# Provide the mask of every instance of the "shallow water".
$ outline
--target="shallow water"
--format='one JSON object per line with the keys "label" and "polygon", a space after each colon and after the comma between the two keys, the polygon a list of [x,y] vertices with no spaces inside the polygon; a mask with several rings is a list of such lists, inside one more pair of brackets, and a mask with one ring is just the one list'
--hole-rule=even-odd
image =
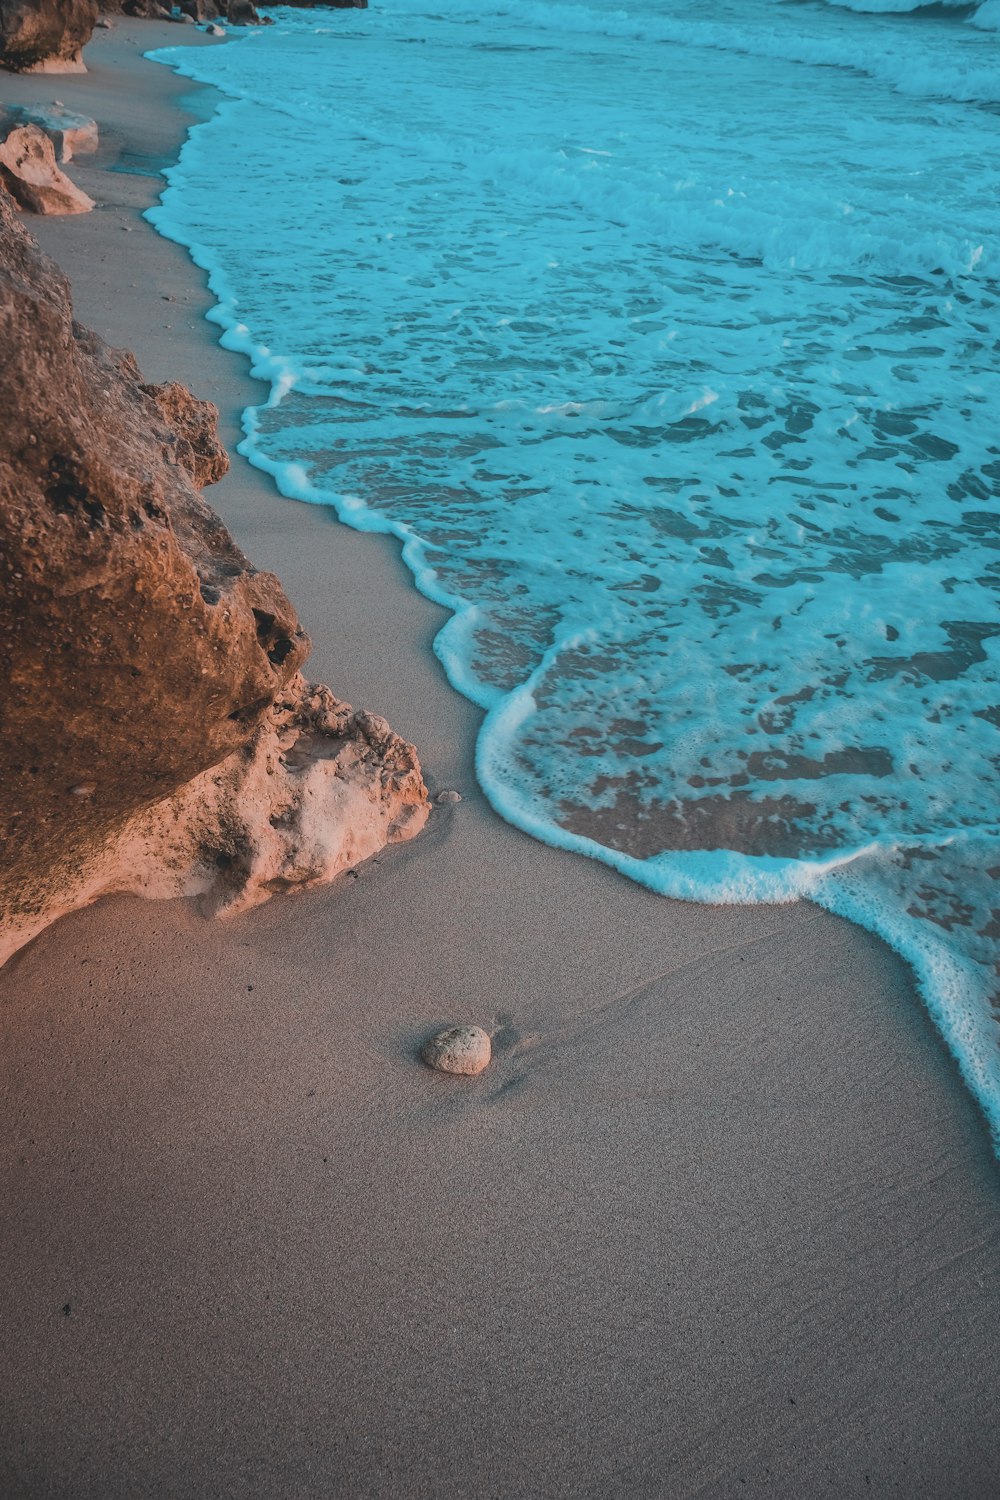
{"label": "shallow water", "polygon": [[918,7],[895,0],[644,0],[627,8],[530,0],[383,0],[370,12],[274,12],[276,25],[223,48],[167,50],[153,55],[227,96],[214,118],[193,130],[152,221],[210,270],[226,344],[249,352],[273,386],[268,406],[248,412],[246,450],[293,497],[334,504],[349,524],[399,534],[420,588],[454,611],[436,646],[452,682],[487,711],[476,755],[481,785],[502,815],[546,841],[600,858],[661,893],[716,902],[812,898],[882,934],[913,963],[924,997],[995,1131],[1000,1130],[1000,1034],[998,1030],[1000,625],[997,603],[1000,449],[1000,4]]}

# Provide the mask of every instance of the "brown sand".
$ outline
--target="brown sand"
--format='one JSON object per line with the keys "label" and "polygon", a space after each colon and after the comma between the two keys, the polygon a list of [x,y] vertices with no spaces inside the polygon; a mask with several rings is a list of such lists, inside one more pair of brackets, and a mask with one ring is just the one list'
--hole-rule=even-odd
{"label": "brown sand", "polygon": [[[924,1014],[906,969],[880,942],[810,907],[715,909],[664,902],[587,860],[552,852],[500,823],[477,794],[471,765],[478,714],[448,688],[429,648],[442,615],[413,591],[393,545],[282,499],[241,461],[209,495],[253,558],[280,574],[316,641],[312,669],[351,701],[377,709],[419,746],[432,785],[460,787],[464,802],[435,812],[427,834],[326,891],[281,900],[229,924],[207,924],[186,906],[111,900],[54,927],[2,971],[0,1494],[10,1497],[653,1496],[985,1496],[996,1492],[1000,1366],[999,1178],[982,1123]],[[140,48],[193,39],[176,27],[126,22],[88,47],[88,77],[2,80],[3,98],[61,99],[102,121],[104,150],[69,169],[100,206],[88,217],[31,224],[74,279],[79,317],[136,352],[149,379],[180,378],[222,406],[226,440],[255,391],[240,360],[216,347],[201,275],[138,219],[159,182],[106,168],[155,164],[179,146],[184,95],[203,113],[214,97],[139,59]],[[416,1060],[421,1040],[442,1025],[468,1019],[496,1028],[494,1064],[477,1080],[434,1075]]]}

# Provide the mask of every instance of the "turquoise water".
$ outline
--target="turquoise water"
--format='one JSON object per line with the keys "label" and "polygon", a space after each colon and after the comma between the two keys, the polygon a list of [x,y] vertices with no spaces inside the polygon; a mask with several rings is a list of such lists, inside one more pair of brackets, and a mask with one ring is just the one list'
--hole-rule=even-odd
{"label": "turquoise water", "polygon": [[998,518],[1000,507],[1000,4],[919,7],[886,0],[644,0],[627,8],[533,0],[382,0],[369,12],[273,11],[276,24],[220,48],[166,49],[154,56],[225,95],[215,117],[193,130],[152,221],[210,271],[224,343],[250,354],[272,397],[246,414],[246,451],[293,498],[332,504],[351,526],[398,534],[419,587],[453,611],[435,646],[452,683],[486,711],[476,756],[480,783],[501,815],[547,842],[599,858],[660,893],[706,901],[782,901],[805,895],[881,934],[913,964],[925,1000],[996,1132],[1000,1129],[1000,899]]}

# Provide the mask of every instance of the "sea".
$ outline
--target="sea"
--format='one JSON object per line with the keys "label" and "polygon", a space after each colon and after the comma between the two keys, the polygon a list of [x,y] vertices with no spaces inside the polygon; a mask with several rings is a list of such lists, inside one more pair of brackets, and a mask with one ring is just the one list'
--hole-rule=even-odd
{"label": "sea", "polygon": [[1000,1141],[1000,2],[919,4],[907,0],[378,0],[366,11],[270,9],[268,27],[232,31],[228,45],[161,49],[155,59],[218,91],[215,113],[192,129],[151,220],[208,271],[223,345],[248,355],[271,395],[245,413],[243,450],[290,499],[331,506],[348,526],[398,536],[416,587],[450,611],[434,647],[452,686],[483,709],[476,775],[497,813],[539,840],[602,861],[663,896],[713,903],[811,900],[879,935],[909,961],[930,1014]]}

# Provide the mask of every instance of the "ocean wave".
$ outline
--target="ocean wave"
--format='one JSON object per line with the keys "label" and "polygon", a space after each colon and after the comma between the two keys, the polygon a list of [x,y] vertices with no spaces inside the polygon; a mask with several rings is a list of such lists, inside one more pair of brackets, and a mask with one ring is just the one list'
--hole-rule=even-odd
{"label": "ocean wave", "polygon": [[[929,1009],[995,1130],[1000,1130],[1000,1038],[995,1017],[996,740],[1000,717],[1000,638],[995,611],[996,533],[1000,512],[997,256],[1000,176],[993,115],[950,106],[918,108],[846,71],[763,67],[687,47],[581,48],[568,32],[558,60],[523,48],[524,27],[478,10],[425,23],[414,7],[346,21],[358,45],[325,44],[313,17],[289,16],[266,40],[163,55],[230,94],[212,121],[193,130],[153,221],[208,269],[226,346],[245,352],[272,395],[245,416],[244,452],[292,498],[333,506],[352,527],[396,535],[418,587],[451,611],[434,647],[453,685],[484,709],[476,770],[495,808],[537,838],[596,858],[665,895],[717,901],[813,899],[879,933],[911,961]],[[433,49],[399,44],[427,26]],[[800,36],[807,11],[794,8],[790,35]],[[829,41],[827,9],[809,9]]]}
{"label": "ocean wave", "polygon": [[[780,25],[770,22],[748,27],[735,12],[730,19],[707,21],[688,14],[665,14],[658,8],[602,10],[538,0],[501,0],[479,6],[468,0],[456,0],[444,13],[430,0],[384,0],[389,15],[405,14],[468,25],[492,18],[506,26],[514,26],[523,38],[533,32],[586,34],[624,41],[676,44],[731,52],[777,61],[846,69],[864,74],[906,96],[969,103],[1000,104],[1000,67],[993,55],[971,50],[948,57],[936,46],[909,40],[897,31],[878,38],[867,32],[821,34],[793,24],[786,13]],[[825,0],[831,8],[890,18],[925,10],[946,8],[912,5],[903,0]],[[997,0],[989,0],[981,7],[983,28],[994,29]],[[955,8],[956,13],[971,12],[968,5]]]}

